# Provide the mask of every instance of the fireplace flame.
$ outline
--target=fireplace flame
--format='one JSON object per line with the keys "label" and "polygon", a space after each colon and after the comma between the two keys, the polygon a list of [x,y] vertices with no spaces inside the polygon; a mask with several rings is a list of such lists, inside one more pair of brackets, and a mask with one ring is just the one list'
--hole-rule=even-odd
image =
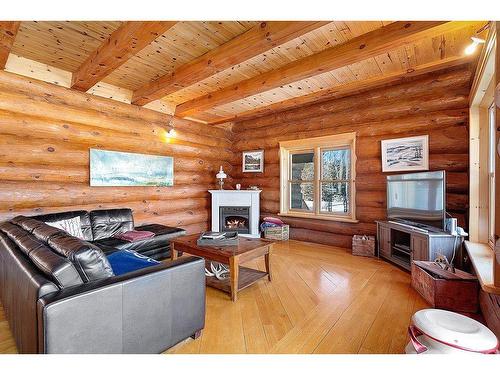
{"label": "fireplace flame", "polygon": [[230,229],[245,228],[245,220],[242,220],[235,219],[231,220],[227,220],[226,223],[226,227]]}

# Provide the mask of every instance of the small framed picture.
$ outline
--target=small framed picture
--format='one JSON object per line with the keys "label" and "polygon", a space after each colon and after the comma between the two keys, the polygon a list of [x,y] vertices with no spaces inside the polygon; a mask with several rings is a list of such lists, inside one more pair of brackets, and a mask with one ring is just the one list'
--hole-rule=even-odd
{"label": "small framed picture", "polygon": [[247,151],[243,152],[242,159],[242,172],[264,172],[264,150],[255,150],[253,151]]}
{"label": "small framed picture", "polygon": [[428,135],[386,140],[381,141],[382,163],[382,171],[386,172],[425,170],[429,170],[429,142]]}

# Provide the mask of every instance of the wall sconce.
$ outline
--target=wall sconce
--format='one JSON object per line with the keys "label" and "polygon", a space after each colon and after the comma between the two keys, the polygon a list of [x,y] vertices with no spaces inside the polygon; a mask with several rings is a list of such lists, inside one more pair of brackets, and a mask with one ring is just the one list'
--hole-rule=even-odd
{"label": "wall sconce", "polygon": [[485,42],[485,40],[480,38],[475,37],[471,37],[472,43],[468,46],[466,47],[465,51],[464,51],[466,55],[472,55],[475,51],[476,49],[479,44],[484,44]]}
{"label": "wall sconce", "polygon": [[169,129],[166,134],[167,139],[172,138],[176,136],[176,132],[174,128],[174,124],[172,119],[170,119],[168,123],[167,128]]}

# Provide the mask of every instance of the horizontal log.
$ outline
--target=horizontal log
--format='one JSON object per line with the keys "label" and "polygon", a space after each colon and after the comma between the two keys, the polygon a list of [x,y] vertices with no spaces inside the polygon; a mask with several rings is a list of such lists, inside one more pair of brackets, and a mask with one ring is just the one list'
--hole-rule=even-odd
{"label": "horizontal log", "polygon": [[345,248],[351,248],[352,244],[352,236],[346,235],[336,234],[307,229],[297,228],[290,228],[290,238],[294,240],[310,242]]}
{"label": "horizontal log", "polygon": [[[0,173],[2,180],[17,181],[38,181],[64,183],[89,183],[89,166],[72,166],[61,169],[56,166],[40,165],[16,165],[13,163],[4,164],[0,162]],[[211,184],[215,182],[215,171],[213,175],[201,172],[185,171],[174,171],[174,185],[199,184]]]}
{"label": "horizontal log", "polygon": [[469,207],[469,199],[468,195],[464,194],[459,194],[449,193],[451,194],[446,194],[446,209],[450,211],[453,211],[463,213],[467,211]]}
{"label": "horizontal log", "polygon": [[39,206],[71,206],[82,205],[90,203],[100,203],[104,202],[113,203],[123,203],[145,199],[154,200],[167,200],[189,198],[201,198],[208,197],[208,191],[206,190],[212,186],[180,185],[173,187],[91,187],[84,184],[60,184],[40,182],[19,182],[3,181],[0,185],[0,210],[7,210],[11,209],[15,210]]}
{"label": "horizontal log", "polygon": [[[468,172],[469,158],[468,153],[464,153],[462,154],[430,154],[429,163],[430,170],[445,170],[449,172]],[[380,156],[372,158],[357,158],[356,168],[356,172],[358,176],[361,174],[375,174],[382,173],[382,164]]]}
{"label": "horizontal log", "polygon": [[296,121],[305,118],[310,118],[315,117],[323,112],[332,113],[339,111],[352,110],[359,110],[359,103],[370,105],[384,104],[391,100],[399,100],[402,98],[409,98],[448,88],[468,87],[471,74],[468,68],[435,74],[434,72],[424,76],[419,77],[404,84],[396,85],[381,89],[368,91],[363,93],[314,104],[254,119],[237,122],[233,130],[237,133],[243,129],[254,128],[254,129]]}
{"label": "horizontal log", "polygon": [[356,219],[364,223],[373,223],[378,220],[385,220],[387,215],[386,208],[373,207],[365,206],[359,206],[359,204],[356,208]]}
{"label": "horizontal log", "polygon": [[57,165],[89,165],[89,149],[92,148],[126,152],[141,153],[174,157],[174,170],[177,166],[181,166],[185,160],[192,159],[188,164],[212,165],[217,166],[217,171],[220,165],[226,166],[229,171],[231,167],[222,157],[231,155],[229,151],[223,151],[213,148],[208,152],[199,148],[191,149],[164,144],[159,144],[155,147],[144,148],[137,145],[133,147],[126,143],[123,144],[117,143],[113,145],[108,144],[104,145],[100,143],[86,144],[79,144],[64,142],[54,142],[50,139],[35,139],[28,137],[5,135],[0,138],[0,161],[4,162],[25,163],[23,164],[35,163]]}
{"label": "horizontal log", "polygon": [[280,190],[278,189],[273,189],[267,188],[262,191],[260,195],[262,201],[274,201],[279,202],[280,200]]}
{"label": "horizontal log", "polygon": [[[266,148],[279,147],[279,142],[299,139],[316,137],[351,132],[355,131],[358,138],[384,135],[388,138],[399,136],[411,131],[426,131],[456,125],[466,125],[468,121],[468,109],[463,100],[464,105],[457,109],[447,110],[441,110],[437,112],[427,112],[394,117],[386,120],[382,119],[387,114],[394,115],[404,103],[386,107],[379,107],[375,109],[365,108],[361,111],[334,114],[315,119],[309,119],[296,123],[289,123],[259,130],[257,135],[251,136],[250,133],[256,133],[252,128],[249,132],[239,133],[234,146],[235,150],[249,150],[259,148]],[[433,101],[425,101],[421,102],[405,105],[403,110],[414,105],[432,105]],[[439,101],[446,100],[440,97]]]}
{"label": "horizontal log", "polygon": [[299,228],[331,233],[351,236],[357,234],[375,234],[376,230],[376,225],[372,223],[349,223],[337,221],[333,221],[316,219],[281,216],[267,212],[261,212],[261,219],[268,216],[275,217],[280,219],[291,227],[294,228]]}
{"label": "horizontal log", "polygon": [[[122,137],[117,135],[108,139],[104,142],[98,139],[94,140],[62,139],[52,138],[37,138],[28,137],[20,135],[4,135],[0,138],[0,147],[6,147],[31,144],[32,145],[44,144],[48,148],[54,149],[62,144],[67,145],[73,149],[79,149],[83,150],[91,148],[108,149],[127,152],[144,153],[144,150],[151,154],[170,155],[174,154],[179,156],[192,157],[198,157],[211,160],[230,160],[232,156],[232,151],[205,146],[196,146],[177,143],[175,140],[168,142],[164,142],[160,139],[153,141],[144,140],[139,137],[134,138]],[[21,143],[20,136],[24,139]]]}
{"label": "horizontal log", "polygon": [[266,212],[277,213],[280,211],[280,204],[278,203],[280,202],[263,200],[260,204],[261,210]]}
{"label": "horizontal log", "polygon": [[243,179],[260,178],[264,177],[267,178],[279,178],[280,174],[280,163],[268,163],[264,165],[264,172],[242,172],[241,165],[232,165],[232,169],[231,174],[234,179],[238,179],[239,178]]}
{"label": "horizontal log", "polygon": [[[133,130],[136,134],[149,133],[156,134],[159,139],[165,138],[166,132],[169,128],[168,123],[155,126],[145,121],[141,120],[117,118],[105,113],[96,113],[91,110],[87,110],[66,106],[62,107],[54,104],[47,103],[39,98],[31,98],[25,95],[2,92],[0,90],[0,110],[36,117],[83,124],[104,128],[116,130],[125,129]],[[218,143],[208,141],[209,137],[203,141],[203,136],[176,129],[177,135],[170,141],[187,146],[193,146],[199,143]]]}
{"label": "horizontal log", "polygon": [[192,210],[193,211],[182,211],[169,214],[158,215],[153,217],[148,214],[140,213],[134,214],[134,220],[137,219],[137,221],[142,222],[149,221],[154,223],[157,220],[164,223],[169,226],[176,227],[182,227],[186,225],[199,223],[208,221],[208,212],[205,210],[200,210],[196,211]]}
{"label": "horizontal log", "polygon": [[192,133],[192,132],[187,133],[176,129],[175,137],[171,140],[168,139],[167,134],[168,127],[164,126],[152,125],[148,123],[142,122],[141,126],[129,127],[124,126],[112,128],[107,127],[103,124],[97,126],[70,121],[62,121],[54,118],[46,119],[22,113],[16,113],[4,110],[0,110],[0,127],[2,134],[18,135],[21,133],[29,133],[31,137],[40,138],[60,139],[66,141],[70,140],[77,142],[98,142],[105,143],[115,137],[122,139],[137,139],[152,142],[157,142],[166,143],[170,141],[179,140],[206,147],[231,148],[231,141],[224,139],[218,139],[201,134]]}
{"label": "horizontal log", "polygon": [[385,209],[386,207],[387,195],[385,190],[378,190],[368,191],[356,190],[356,207],[360,206],[361,207],[370,207],[381,208]]}
{"label": "horizontal log", "polygon": [[[463,126],[456,126],[452,127],[424,132],[410,132],[405,134],[405,137],[416,136],[425,134],[429,135],[429,154],[467,154],[469,146],[468,129]],[[380,157],[381,153],[381,141],[386,138],[382,136],[374,136],[376,137],[364,138],[359,138],[356,142],[356,150],[357,156],[361,159]]]}
{"label": "horizontal log", "polygon": [[[45,101],[52,104],[64,107],[74,107],[91,111],[97,113],[106,114],[108,118],[119,118],[123,126],[127,120],[132,120],[153,123],[159,125],[168,124],[171,120],[176,129],[188,130],[195,133],[222,139],[230,139],[230,133],[224,129],[219,127],[210,127],[194,122],[178,118],[142,107],[140,107],[97,96],[68,89],[64,87],[51,84],[5,71],[0,71],[0,91],[23,94],[35,98],[39,101]],[[110,124],[105,122],[106,126]],[[67,121],[74,121],[70,119]]]}
{"label": "horizontal log", "polygon": [[[30,216],[69,211],[84,210],[89,211],[101,209],[111,209],[128,208],[132,209],[135,218],[136,220],[136,214],[144,214],[143,216],[157,217],[169,213],[175,213],[181,211],[186,211],[195,209],[200,210],[208,210],[210,206],[210,202],[209,198],[191,198],[187,199],[163,200],[154,200],[130,201],[122,203],[115,203],[111,202],[97,203],[73,206],[63,206],[45,207],[41,206],[26,208],[18,210],[0,211],[0,221],[7,220],[19,215]],[[139,221],[135,220],[136,226]]]}
{"label": "horizontal log", "polygon": [[[357,174],[356,179],[356,187],[358,192],[363,191],[386,191],[387,179],[388,174],[377,174],[370,173],[366,174]],[[467,195],[468,193],[468,177],[467,173],[453,172],[446,172],[446,191],[450,193],[461,193]]]}
{"label": "horizontal log", "polygon": [[[269,163],[279,163],[279,147],[274,147],[270,148],[264,149],[264,170]],[[236,151],[233,147],[233,155],[230,160],[231,164],[235,167],[235,170],[240,171],[242,170],[242,151]],[[259,149],[263,149],[260,146]],[[250,174],[249,172],[244,174]]]}

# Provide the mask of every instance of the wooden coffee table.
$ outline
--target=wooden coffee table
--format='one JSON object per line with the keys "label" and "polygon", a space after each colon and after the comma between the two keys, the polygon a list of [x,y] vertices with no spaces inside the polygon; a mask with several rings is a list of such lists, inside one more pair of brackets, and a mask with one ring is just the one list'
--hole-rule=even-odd
{"label": "wooden coffee table", "polygon": [[[239,238],[239,244],[234,246],[215,247],[207,246],[197,246],[197,240],[201,234],[195,234],[176,238],[170,242],[171,250],[171,260],[176,259],[179,251],[205,258],[208,261],[214,261],[229,265],[230,273],[230,278],[225,280],[219,280],[214,277],[207,276],[206,281],[207,285],[221,290],[230,294],[232,301],[237,301],[237,292],[251,285],[260,279],[267,276],[268,280],[272,280],[270,257],[271,257],[273,242],[265,239],[253,239],[242,237]],[[241,266],[241,264],[262,256],[264,256],[266,272]]]}

